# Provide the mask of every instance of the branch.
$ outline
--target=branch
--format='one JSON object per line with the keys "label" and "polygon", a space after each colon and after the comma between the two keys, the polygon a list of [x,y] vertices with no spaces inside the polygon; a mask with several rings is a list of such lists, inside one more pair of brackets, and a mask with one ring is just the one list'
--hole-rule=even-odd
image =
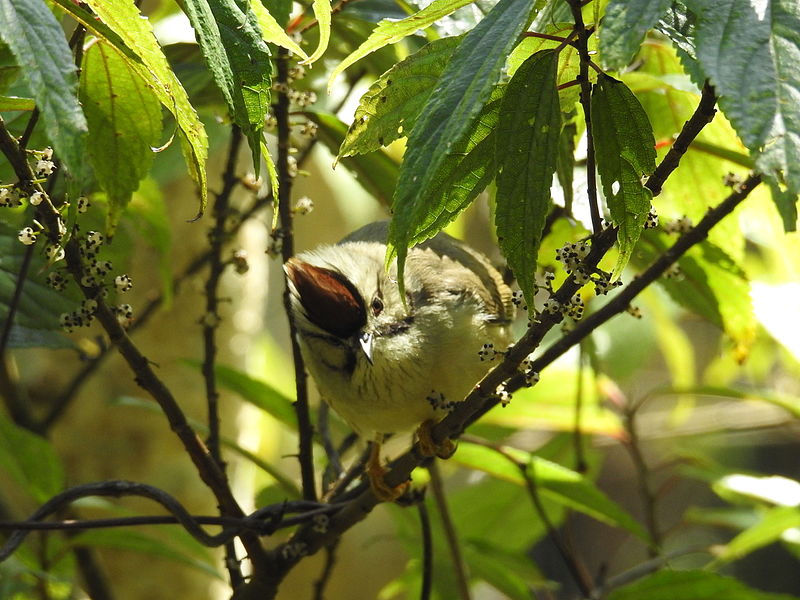
{"label": "branch", "polygon": [[584,114],[584,119],[586,127],[587,153],[587,194],[593,228],[595,235],[602,230],[602,225],[597,194],[597,188],[591,107],[591,93],[592,87],[589,77],[589,66],[591,61],[588,49],[588,40],[592,33],[592,29],[587,29],[583,20],[580,0],[567,0],[575,22],[575,28],[578,33],[576,44],[580,58],[578,80],[581,86],[580,101]]}
{"label": "branch", "polygon": [[[283,302],[289,325],[296,384],[296,399],[294,406],[298,422],[298,453],[304,499],[316,500],[316,492],[313,459],[313,427],[311,423],[308,399],[307,376],[297,337],[297,330],[292,311],[288,279],[284,276]],[[292,178],[289,172],[288,163],[290,148],[289,99],[284,90],[278,94],[278,102],[273,106],[277,123],[278,143],[277,167],[279,183],[278,198],[282,245],[281,249],[283,262],[286,263],[294,254],[293,217],[291,204]],[[279,47],[277,61],[278,83],[286,83],[288,79],[288,50]]]}
{"label": "branch", "polygon": [[429,600],[430,598],[433,580],[433,541],[431,524],[424,498],[421,498],[417,504],[418,512],[420,519],[420,525],[422,541],[422,576],[420,596],[420,600]]}

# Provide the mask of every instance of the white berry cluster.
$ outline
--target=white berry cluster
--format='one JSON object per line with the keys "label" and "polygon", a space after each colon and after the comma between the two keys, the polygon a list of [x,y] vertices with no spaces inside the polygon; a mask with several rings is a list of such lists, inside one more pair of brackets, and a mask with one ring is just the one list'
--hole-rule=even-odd
{"label": "white berry cluster", "polygon": [[651,206],[645,221],[644,226],[645,229],[652,229],[657,227],[659,223],[659,219],[658,214],[655,207]]}
{"label": "white berry cluster", "polygon": [[674,263],[664,272],[664,277],[668,279],[678,279],[682,278],[683,274],[678,264]]}
{"label": "white berry cluster", "polygon": [[312,199],[307,196],[303,196],[296,201],[293,210],[294,213],[300,215],[304,215],[308,214],[313,211],[314,207],[314,203]]}
{"label": "white berry cluster", "polygon": [[582,319],[585,308],[584,302],[580,294],[576,294],[570,299],[570,303],[564,307],[563,313],[567,316],[577,321],[578,320]]}
{"label": "white berry cluster", "polygon": [[443,393],[432,390],[430,394],[425,398],[434,410],[451,411],[455,407],[456,403],[455,401],[447,401]]}
{"label": "white berry cluster", "polygon": [[672,220],[665,223],[663,228],[666,233],[685,233],[692,229],[693,223],[691,219],[684,215],[678,219]]}
{"label": "white berry cluster", "polygon": [[9,208],[14,208],[22,205],[21,201],[22,193],[20,189],[15,186],[2,186],[0,189],[0,207]]}
{"label": "white berry cluster", "polygon": [[568,243],[556,250],[556,260],[562,263],[567,272],[571,273],[577,269],[588,255],[592,247],[585,241],[574,243]]}
{"label": "white berry cluster", "polygon": [[478,355],[481,361],[486,361],[490,362],[494,360],[500,352],[495,349],[493,343],[484,343],[480,350],[478,351]]}
{"label": "white berry cluster", "polygon": [[593,278],[594,288],[595,294],[600,295],[607,295],[609,291],[610,291],[624,284],[619,279],[612,281],[611,274],[600,270],[597,278]]}
{"label": "white berry cluster", "polygon": [[525,387],[532,387],[538,383],[540,379],[540,375],[538,371],[533,370],[533,360],[530,358],[525,358],[519,366],[525,380]]}
{"label": "white berry cluster", "polygon": [[506,388],[504,384],[500,384],[497,388],[495,394],[497,399],[503,408],[509,405],[512,399],[512,395]]}

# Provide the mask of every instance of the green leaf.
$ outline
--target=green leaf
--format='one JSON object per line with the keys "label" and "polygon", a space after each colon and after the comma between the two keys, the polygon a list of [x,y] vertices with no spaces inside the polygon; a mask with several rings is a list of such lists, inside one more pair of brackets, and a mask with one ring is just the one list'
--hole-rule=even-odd
{"label": "green leaf", "polygon": [[216,365],[215,372],[219,385],[238,394],[241,398],[263,410],[293,430],[297,429],[296,415],[292,407],[294,401],[269,385],[265,382],[255,379],[240,371],[223,365]]}
{"label": "green leaf", "polygon": [[[550,461],[510,447],[503,447],[503,451],[518,463],[526,466],[526,473],[534,482],[542,496],[579,511],[607,524],[623,528],[644,540],[649,538],[639,523],[619,505],[610,499],[588,479],[576,472]],[[492,449],[462,441],[453,459],[462,465],[488,473],[494,477],[520,485],[525,485],[525,479],[519,467],[506,457]]]}
{"label": "green leaf", "polygon": [[768,181],[773,201],[782,220],[785,232],[793,232],[797,230],[798,211],[798,194],[792,192],[787,189],[783,189],[771,177]]}
{"label": "green leaf", "polygon": [[395,43],[417,31],[425,29],[437,20],[470,3],[475,0],[435,0],[431,4],[413,15],[399,21],[393,21],[386,19],[379,22],[377,26],[367,39],[360,46],[337,65],[332,72],[328,84],[329,91],[337,76],[350,66],[365,56],[387,45]]}
{"label": "green leaf", "polygon": [[531,0],[500,0],[476,27],[466,34],[440,79],[411,134],[393,201],[394,218],[391,223],[387,253],[387,264],[396,254],[398,271],[398,282],[402,297],[404,288],[403,271],[407,248],[434,235],[438,230],[430,226],[435,223],[441,229],[448,221],[444,206],[434,204],[437,198],[433,194],[437,187],[440,169],[458,142],[468,135],[474,121],[489,98],[509,52],[530,20],[535,3]]}
{"label": "green leaf", "polygon": [[78,81],[71,51],[64,36],[63,29],[43,0],[0,0],[0,35],[16,57],[22,75],[41,113],[47,135],[62,163],[73,178],[79,182],[84,173],[84,157],[86,150],[87,123],[76,96]]}
{"label": "green leaf", "polygon": [[338,154],[340,158],[370,152],[387,145],[410,132],[443,71],[462,38],[460,36],[444,38],[432,42],[398,63],[377,79],[362,97]]}
{"label": "green leaf", "polygon": [[499,245],[513,272],[529,306],[533,306],[536,289],[535,277],[537,254],[546,217],[551,205],[550,191],[558,157],[561,128],[561,116],[556,81],[558,53],[552,50],[544,50],[533,55],[520,66],[507,86],[500,109],[499,123],[495,137],[495,151],[498,169],[495,220]]}
{"label": "green leaf", "polygon": [[546,581],[530,559],[522,553],[510,551],[501,545],[487,542],[481,539],[471,539],[464,542],[464,555],[472,575],[484,580],[512,600],[531,600],[531,588],[536,585],[541,586]]}
{"label": "green leaf", "polygon": [[[398,177],[399,165],[392,157],[381,149],[376,150],[378,151],[346,158],[339,162],[350,171],[363,188],[385,206],[389,205]],[[318,138],[334,153],[341,147],[345,139],[347,129],[347,125],[334,115],[320,112],[306,112],[306,116],[319,125]]]}
{"label": "green leaf", "polygon": [[10,96],[0,96],[0,112],[11,111],[33,111],[36,105],[34,100],[30,98],[25,98]]}
{"label": "green leaf", "polygon": [[253,162],[257,172],[260,165],[260,136],[270,106],[271,70],[270,51],[261,35],[255,15],[246,0],[186,0],[184,7],[197,36],[200,47],[216,83],[225,98],[231,117],[247,137],[253,157]]}
{"label": "green leaf", "polygon": [[797,99],[800,94],[800,6],[797,2],[776,0],[771,2],[755,3],[750,0],[694,0],[685,3],[698,15],[696,34],[697,57],[706,75],[711,81],[720,97],[719,105],[745,144],[756,157],[756,166],[763,172],[783,179],[793,193],[800,193],[800,103]]}
{"label": "green leaf", "polygon": [[697,570],[685,571],[661,570],[640,580],[615,590],[608,596],[608,600],[729,600],[797,600],[794,596],[764,592],[750,588],[735,579],[710,572]]}
{"label": "green leaf", "polygon": [[611,0],[607,6],[600,31],[600,54],[603,65],[606,69],[619,70],[625,67],[630,63],[649,29],[653,28],[661,16],[665,14],[671,4],[671,0],[642,0],[635,2],[630,2],[626,0]]}
{"label": "green leaf", "polygon": [[[674,278],[661,277],[658,282],[678,304],[713,323],[726,333],[735,344],[734,355],[741,362],[747,355],[755,337],[756,321],[753,310],[749,283],[744,272],[727,253],[705,240],[689,250],[678,260],[679,274]],[[647,231],[637,249],[637,264],[643,265],[651,263],[668,248],[667,237]]]}
{"label": "green leaf", "polygon": [[207,195],[207,180],[205,166],[208,150],[208,140],[203,126],[196,112],[189,102],[187,95],[168,63],[153,34],[152,27],[149,20],[141,15],[135,4],[126,0],[86,0],[94,15],[69,0],[52,0],[60,7],[82,24],[95,35],[106,40],[124,55],[145,83],[151,86],[161,102],[175,117],[184,156],[191,176],[198,186],[200,193],[200,215],[205,210]]}
{"label": "green leaf", "polygon": [[197,546],[190,555],[185,550],[175,548],[161,539],[126,528],[124,529],[96,529],[82,532],[70,538],[68,545],[73,548],[78,547],[112,548],[118,550],[131,551],[167,559],[193,568],[217,579],[223,579],[218,569],[215,565],[216,561],[209,554],[198,542],[193,542]]}
{"label": "green leaf", "polygon": [[264,40],[287,49],[294,53],[302,59],[308,59],[308,56],[296,42],[292,40],[273,16],[263,5],[260,0],[251,0],[250,7],[255,17]]}
{"label": "green leaf", "polygon": [[[313,10],[317,23],[317,27],[319,34],[319,39],[317,47],[310,57],[303,61],[302,64],[309,64],[315,62],[324,54],[330,40],[331,28],[331,18],[332,14],[331,9],[330,0],[313,0]],[[330,81],[334,80],[332,76]]]}
{"label": "green leaf", "polygon": [[25,490],[37,503],[44,503],[63,489],[65,478],[63,468],[57,455],[51,444],[43,438],[14,424],[0,414],[0,469]]}
{"label": "green leaf", "polygon": [[147,175],[154,157],[153,148],[158,145],[162,129],[161,107],[151,88],[146,85],[131,66],[114,47],[103,40],[97,40],[85,51],[82,63],[80,97],[89,125],[89,156],[98,182],[107,195],[110,204],[107,227],[108,236],[112,237],[120,216],[142,179]]}
{"label": "green leaf", "polygon": [[45,348],[54,349],[73,348],[74,344],[67,338],[56,331],[52,331],[27,327],[14,324],[10,330],[8,342],[8,347],[13,348]]}
{"label": "green leaf", "polygon": [[[15,327],[12,331],[11,346],[30,347],[40,341],[46,346],[52,347],[60,336],[54,333],[52,335],[44,333],[48,330],[55,331],[60,330],[59,317],[61,313],[76,310],[78,303],[77,296],[72,292],[58,292],[44,283],[48,273],[46,263],[40,253],[34,250],[28,272],[17,307],[14,319]],[[25,254],[27,248],[17,240],[17,229],[4,223],[0,223],[0,323],[5,323]],[[28,330],[34,330],[40,333],[36,334]]]}
{"label": "green leaf", "polygon": [[568,214],[571,214],[574,197],[573,182],[575,162],[575,154],[577,131],[577,126],[573,118],[563,126],[560,136],[556,169],[558,180],[564,195],[564,206]]}
{"label": "green leaf", "polygon": [[800,508],[792,506],[782,506],[770,509],[764,512],[759,522],[743,531],[727,544],[716,558],[715,563],[722,563],[737,560],[766,545],[779,541],[786,530],[800,527]]}
{"label": "green leaf", "polygon": [[643,176],[652,174],[655,168],[655,142],[649,120],[640,103],[624,83],[605,75],[599,75],[598,82],[592,90],[591,108],[597,164],[605,197],[613,221],[618,227],[619,256],[613,274],[618,276],[626,264],[640,235],[650,207],[651,193],[642,183]]}

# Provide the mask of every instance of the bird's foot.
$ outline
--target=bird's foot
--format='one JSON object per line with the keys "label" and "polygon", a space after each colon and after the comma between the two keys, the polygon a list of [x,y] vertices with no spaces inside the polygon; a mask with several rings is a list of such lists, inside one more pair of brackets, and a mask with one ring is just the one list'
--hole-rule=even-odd
{"label": "bird's foot", "polygon": [[403,495],[409,487],[410,482],[406,481],[394,487],[390,486],[385,482],[384,477],[387,471],[380,462],[380,443],[373,443],[369,459],[366,467],[366,471],[372,492],[380,501],[387,502],[393,502]]}
{"label": "bird's foot", "polygon": [[453,455],[456,449],[456,443],[447,438],[440,443],[436,443],[433,439],[432,434],[432,429],[438,422],[431,420],[427,420],[419,426],[417,433],[420,452],[425,456],[436,456],[443,459],[448,459]]}

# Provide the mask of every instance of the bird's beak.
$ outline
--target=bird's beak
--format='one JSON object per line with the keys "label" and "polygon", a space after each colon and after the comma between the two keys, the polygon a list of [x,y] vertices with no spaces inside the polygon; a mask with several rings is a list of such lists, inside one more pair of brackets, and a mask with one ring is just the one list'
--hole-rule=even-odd
{"label": "bird's beak", "polygon": [[373,334],[368,332],[363,332],[359,337],[359,344],[371,366],[373,364],[373,360],[372,356],[373,350]]}

